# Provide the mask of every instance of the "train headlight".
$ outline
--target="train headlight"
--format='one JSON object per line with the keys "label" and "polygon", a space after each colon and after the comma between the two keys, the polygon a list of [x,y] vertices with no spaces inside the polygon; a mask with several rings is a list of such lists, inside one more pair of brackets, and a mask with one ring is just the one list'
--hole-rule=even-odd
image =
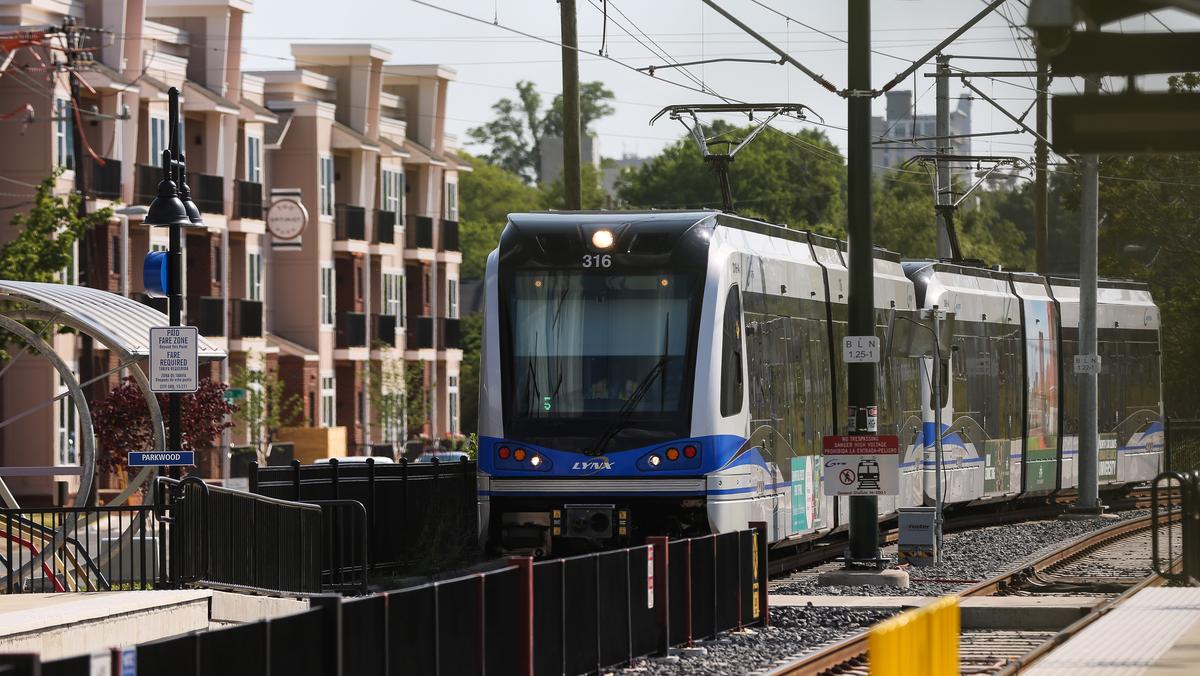
{"label": "train headlight", "polygon": [[654,467],[658,467],[661,462],[661,458],[657,454],[653,454],[648,457],[647,461],[650,466]]}
{"label": "train headlight", "polygon": [[529,463],[530,461],[531,466],[536,467],[540,465],[542,461],[540,455],[535,454],[530,457]]}
{"label": "train headlight", "polygon": [[613,246],[615,239],[612,231],[608,229],[598,229],[592,233],[591,242],[593,247],[599,250],[607,250]]}

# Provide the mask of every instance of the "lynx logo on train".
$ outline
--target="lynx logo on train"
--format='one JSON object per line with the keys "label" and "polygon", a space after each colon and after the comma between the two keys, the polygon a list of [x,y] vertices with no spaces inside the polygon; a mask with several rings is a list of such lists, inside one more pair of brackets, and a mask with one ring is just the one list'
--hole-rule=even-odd
{"label": "lynx logo on train", "polygon": [[587,471],[596,472],[613,469],[613,466],[607,457],[601,456],[593,460],[577,461],[572,466],[573,470]]}

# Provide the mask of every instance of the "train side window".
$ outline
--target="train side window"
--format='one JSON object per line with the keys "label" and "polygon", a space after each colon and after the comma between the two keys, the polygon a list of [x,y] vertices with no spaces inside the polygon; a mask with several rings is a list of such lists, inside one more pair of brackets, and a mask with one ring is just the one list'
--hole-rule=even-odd
{"label": "train side window", "polygon": [[744,384],[742,368],[742,334],[740,296],[735,284],[729,289],[722,327],[722,359],[720,411],[724,418],[740,412],[742,408]]}

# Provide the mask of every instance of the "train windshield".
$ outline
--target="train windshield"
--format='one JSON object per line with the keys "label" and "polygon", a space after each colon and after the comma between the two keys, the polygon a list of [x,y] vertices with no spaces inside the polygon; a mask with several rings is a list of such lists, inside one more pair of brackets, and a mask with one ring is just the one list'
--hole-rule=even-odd
{"label": "train windshield", "polygon": [[620,418],[634,421],[683,412],[688,403],[683,399],[690,394],[689,351],[692,304],[689,276],[680,273],[616,274],[561,270],[518,272],[513,276],[509,307],[510,328],[509,405],[514,419],[543,422],[589,419],[606,424]]}

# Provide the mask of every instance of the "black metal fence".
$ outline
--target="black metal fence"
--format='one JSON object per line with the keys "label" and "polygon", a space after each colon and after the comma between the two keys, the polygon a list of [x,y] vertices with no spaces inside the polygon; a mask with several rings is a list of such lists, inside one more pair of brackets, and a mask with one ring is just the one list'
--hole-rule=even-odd
{"label": "black metal fence", "polygon": [[1194,585],[1200,584],[1200,471],[1194,470],[1186,472],[1167,471],[1159,474],[1152,483],[1151,503],[1152,525],[1152,569],[1175,584]]}
{"label": "black metal fence", "polygon": [[1177,419],[1167,418],[1164,423],[1165,429],[1165,462],[1164,466],[1167,471],[1186,472],[1200,469],[1200,419]]}
{"label": "black metal fence", "polygon": [[[411,463],[406,458],[397,463],[380,464],[369,458],[364,462],[344,463],[332,458],[329,463],[302,465],[295,460],[290,467],[250,467],[250,492],[278,499],[320,504],[336,500],[353,500],[361,503],[365,514],[368,573],[373,577],[423,569],[435,570],[461,563],[475,553],[477,535],[476,468],[474,462],[444,463]],[[326,552],[325,570],[335,570],[334,552]],[[346,544],[357,549],[355,542]]]}
{"label": "black metal fence", "polygon": [[[622,665],[641,655],[666,653],[668,648],[727,629],[767,623],[765,524],[756,524],[753,530],[672,542],[657,537],[650,545],[536,563],[527,558],[514,558],[477,573],[356,599],[323,594],[312,597],[313,608],[297,614],[143,644],[120,654],[123,659],[134,654],[136,674],[304,676],[380,676],[394,674],[583,674]],[[65,660],[44,664],[63,676],[89,675],[88,666]],[[15,664],[29,656],[3,656]]]}
{"label": "black metal fence", "polygon": [[173,586],[199,586],[271,591],[277,593],[316,593],[322,591],[323,567],[328,543],[323,538],[323,508],[317,505],[297,503],[207,485],[195,476],[179,480],[159,478],[156,487],[157,503],[163,507],[161,519],[170,526],[169,553],[163,566],[164,578]]}
{"label": "black metal fence", "polygon": [[115,589],[148,589],[159,585],[158,549],[165,541],[166,534],[162,532],[153,507],[144,506],[105,507],[79,508],[0,509],[0,563],[4,577],[0,587],[5,593],[38,592],[99,591]]}

